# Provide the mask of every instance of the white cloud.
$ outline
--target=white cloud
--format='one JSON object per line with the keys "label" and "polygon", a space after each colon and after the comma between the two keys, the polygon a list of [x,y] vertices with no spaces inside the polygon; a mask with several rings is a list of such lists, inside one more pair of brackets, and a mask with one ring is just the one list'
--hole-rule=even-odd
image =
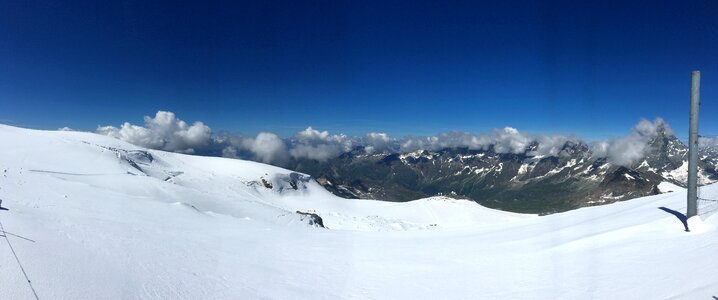
{"label": "white cloud", "polygon": [[520,133],[517,129],[510,127],[506,127],[501,130],[494,130],[489,137],[489,143],[494,144],[495,150],[498,153],[523,153],[532,141],[532,139]]}
{"label": "white cloud", "polygon": [[573,139],[562,136],[554,136],[532,135],[520,133],[517,129],[510,127],[506,127],[501,129],[494,129],[490,133],[477,135],[463,132],[454,132],[442,133],[436,136],[418,138],[414,137],[406,138],[401,144],[401,151],[430,150],[438,150],[448,148],[455,148],[460,147],[475,150],[488,150],[493,146],[494,151],[498,153],[512,153],[517,154],[526,152],[533,143],[537,143],[537,148],[526,154],[531,156],[542,155],[558,155],[566,142]]}
{"label": "white cloud", "polygon": [[[271,132],[262,132],[253,137],[249,137],[225,133],[213,138],[211,129],[200,121],[190,125],[179,119],[172,112],[158,111],[154,117],[144,117],[144,126],[134,125],[126,122],[118,128],[113,126],[102,126],[97,128],[97,133],[114,137],[141,146],[149,148],[188,153],[205,152],[230,157],[250,159],[263,162],[282,165],[292,159],[310,159],[323,162],[350,151],[359,146],[363,146],[366,154],[381,152],[405,152],[419,150],[438,150],[448,148],[466,148],[474,150],[487,150],[492,148],[498,153],[525,153],[530,156],[561,156],[567,141],[580,142],[576,138],[557,135],[552,136],[523,133],[512,127],[495,129],[487,133],[477,135],[464,132],[449,132],[427,137],[408,137],[401,139],[395,139],[385,133],[371,132],[363,136],[349,137],[342,134],[332,134],[309,127],[297,133],[289,139],[284,139]],[[649,142],[663,130],[668,134],[674,133],[660,117],[654,121],[641,120],[626,137],[593,143],[590,148],[594,157],[605,157],[610,162],[620,165],[628,166],[644,158]],[[700,142],[702,146],[718,147],[718,139],[701,138]]]}
{"label": "white cloud", "polygon": [[611,163],[624,166],[629,166],[636,162],[645,156],[645,153],[647,145],[647,141],[641,136],[633,134],[607,143],[606,150],[606,156]]}
{"label": "white cloud", "polygon": [[627,136],[607,141],[603,141],[594,143],[591,148],[592,152],[595,157],[605,157],[611,163],[623,166],[630,166],[645,157],[648,145],[662,130],[669,135],[673,135],[673,130],[660,117],[653,122],[643,119],[637,124]]}
{"label": "white cloud", "polygon": [[382,133],[370,132],[364,137],[360,143],[365,147],[364,149],[367,154],[371,154],[379,152],[391,151],[395,142],[395,139],[391,138],[388,134]]}
{"label": "white cloud", "polygon": [[608,151],[610,144],[608,141],[599,141],[591,144],[590,147],[593,156],[597,158],[607,158],[608,156]]}
{"label": "white cloud", "polygon": [[537,145],[536,149],[528,153],[529,156],[559,156],[566,155],[566,153],[562,152],[567,142],[577,142],[578,140],[572,137],[571,138],[559,135],[555,136],[548,136],[540,135],[533,138]]}
{"label": "white cloud", "polygon": [[222,148],[221,156],[223,157],[232,158],[240,158],[238,154],[238,149],[234,146],[229,145]]}
{"label": "white cloud", "polygon": [[267,163],[281,163],[287,161],[287,148],[285,142],[280,137],[273,133],[261,132],[254,138],[247,138],[242,141],[243,146],[254,154],[259,161]]}
{"label": "white cloud", "polygon": [[344,135],[332,135],[327,131],[319,131],[309,127],[304,130],[297,133],[291,140],[289,154],[294,158],[306,158],[324,162],[325,161],[332,158],[337,157],[343,153],[351,151],[356,142]]}
{"label": "white cloud", "polygon": [[288,150],[285,141],[274,133],[265,132],[261,132],[254,137],[249,137],[230,134],[222,131],[219,136],[214,138],[213,141],[221,150],[221,155],[224,157],[249,159],[266,163],[281,164],[288,160]]}
{"label": "white cloud", "polygon": [[636,133],[642,136],[649,137],[655,137],[662,129],[668,135],[673,135],[674,133],[672,129],[662,118],[657,118],[652,122],[645,119],[641,119],[637,125],[633,129]]}
{"label": "white cloud", "polygon": [[337,157],[342,153],[340,148],[335,145],[327,144],[311,145],[297,144],[299,145],[294,145],[292,149],[290,149],[290,155],[295,158],[306,158],[316,160],[322,162],[326,161],[332,158]]}
{"label": "white cloud", "polygon": [[434,136],[430,137],[409,137],[404,139],[401,143],[400,148],[402,152],[409,152],[419,150],[433,150],[438,141],[438,138]]}
{"label": "white cloud", "polygon": [[201,122],[196,122],[191,126],[176,117],[173,112],[158,111],[154,118],[147,116],[144,117],[145,126],[138,126],[126,122],[119,128],[112,126],[101,126],[96,129],[97,133],[113,137],[137,145],[148,148],[187,153],[194,153],[195,149],[205,147],[210,143],[211,129]]}
{"label": "white cloud", "polygon": [[718,137],[699,137],[698,142],[699,147],[702,148],[718,148]]}

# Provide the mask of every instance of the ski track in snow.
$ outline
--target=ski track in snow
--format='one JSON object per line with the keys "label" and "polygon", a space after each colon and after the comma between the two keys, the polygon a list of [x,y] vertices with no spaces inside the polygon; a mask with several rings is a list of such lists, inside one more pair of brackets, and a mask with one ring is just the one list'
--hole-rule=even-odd
{"label": "ski track in snow", "polygon": [[[252,162],[211,157],[199,157],[144,149],[92,133],[29,130],[0,125],[0,139],[10,146],[0,148],[0,196],[7,211],[0,211],[0,222],[40,299],[501,299],[666,299],[670,298],[707,299],[718,295],[716,216],[703,216],[704,220],[689,220],[694,231],[684,232],[682,223],[668,211],[685,212],[685,190],[671,187],[675,192],[540,217],[492,210],[470,201],[436,197],[402,203],[341,199],[329,193],[312,180],[284,169]],[[35,299],[9,246],[0,245],[0,299]],[[295,211],[317,213],[329,229],[309,226]],[[702,195],[718,199],[718,185],[703,187]],[[274,187],[265,189],[262,179]]]}

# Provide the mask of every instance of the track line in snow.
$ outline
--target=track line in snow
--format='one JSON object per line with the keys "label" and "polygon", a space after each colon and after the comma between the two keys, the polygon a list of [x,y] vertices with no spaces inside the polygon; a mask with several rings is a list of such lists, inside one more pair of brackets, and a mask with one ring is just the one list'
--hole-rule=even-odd
{"label": "track line in snow", "polygon": [[[8,238],[7,235],[4,235],[6,241],[18,264],[24,276],[27,281],[29,286],[33,293],[33,294],[37,300],[39,300],[39,298],[33,286],[31,281],[28,276],[17,255]],[[5,232],[4,227],[0,221],[0,231],[1,229],[4,233]]]}
{"label": "track line in snow", "polygon": [[18,235],[8,232],[7,232],[3,230],[2,233],[6,235],[8,234],[25,240],[29,241],[34,243],[35,241],[31,239]]}
{"label": "track line in snow", "polygon": [[40,170],[28,170],[29,172],[42,173],[57,174],[62,175],[83,176],[96,176],[117,175],[125,175],[128,173],[123,173],[103,174],[84,174],[78,173],[60,172],[56,171]]}

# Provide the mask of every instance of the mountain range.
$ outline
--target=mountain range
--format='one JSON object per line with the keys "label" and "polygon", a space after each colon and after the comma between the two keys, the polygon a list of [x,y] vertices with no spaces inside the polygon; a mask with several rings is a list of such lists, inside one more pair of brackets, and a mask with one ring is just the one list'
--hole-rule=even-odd
{"label": "mountain range", "polygon": [[[516,212],[548,214],[588,206],[610,203],[660,193],[665,184],[685,186],[687,174],[687,146],[679,140],[665,124],[659,124],[655,134],[650,136],[641,159],[628,164],[614,163],[609,158],[597,156],[589,145],[579,140],[567,140],[555,155],[534,155],[540,144],[534,140],[520,153],[499,153],[493,145],[485,149],[449,148],[398,153],[367,153],[363,147],[358,147],[335,158],[323,162],[307,159],[294,159],[287,168],[312,175],[326,189],[341,197],[377,199],[400,202],[429,196],[440,195],[470,199],[488,207]],[[718,181],[718,151],[702,149],[699,166],[699,178],[701,185]]]}

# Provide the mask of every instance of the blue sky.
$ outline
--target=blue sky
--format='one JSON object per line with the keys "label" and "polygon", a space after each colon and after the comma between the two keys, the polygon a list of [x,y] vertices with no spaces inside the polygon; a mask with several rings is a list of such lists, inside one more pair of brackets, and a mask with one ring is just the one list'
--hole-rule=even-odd
{"label": "blue sky", "polygon": [[718,135],[718,124],[713,117],[718,111],[718,1],[602,1],[594,3],[547,1],[469,1],[465,2],[317,1],[233,1],[212,3],[172,1],[2,1],[0,11],[0,123],[37,128],[69,127],[93,131],[98,125],[141,124],[143,117],[164,109],[187,121],[202,121],[214,129],[251,134],[268,130],[286,137],[309,126],[334,133],[361,134],[372,131],[395,135],[427,135],[453,130],[480,132],[509,125],[525,132],[575,134],[590,140],[623,135],[641,118],[663,117],[682,138],[687,130],[688,105],[691,69],[702,69],[702,133]]}

